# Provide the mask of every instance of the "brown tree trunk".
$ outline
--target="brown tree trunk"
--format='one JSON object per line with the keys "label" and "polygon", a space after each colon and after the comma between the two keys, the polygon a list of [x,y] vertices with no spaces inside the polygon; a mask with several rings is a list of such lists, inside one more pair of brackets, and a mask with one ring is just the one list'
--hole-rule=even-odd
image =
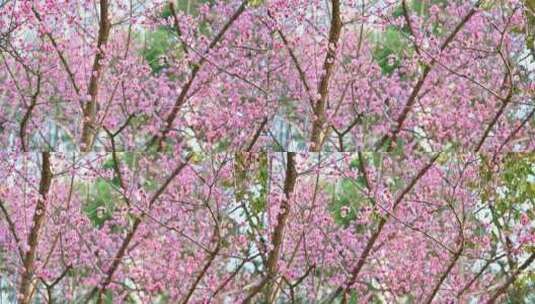
{"label": "brown tree trunk", "polygon": [[101,61],[104,56],[102,48],[108,41],[111,26],[109,12],[109,4],[108,0],[100,0],[100,20],[97,44],[97,52],[94,59],[88,90],[88,94],[91,99],[84,104],[83,113],[83,124],[80,150],[83,152],[87,152],[91,150],[97,128],[96,123],[96,113],[98,106],[98,102],[99,82],[102,68]]}
{"label": "brown tree trunk", "polygon": [[[278,270],[278,263],[282,246],[285,227],[290,211],[290,204],[291,196],[294,190],[297,178],[297,174],[295,160],[295,152],[288,152],[287,156],[286,175],[284,183],[284,189],[285,198],[281,203],[281,209],[277,217],[277,223],[274,229],[272,240],[273,249],[270,252],[266,264],[266,275],[259,284],[254,287],[242,303],[250,303],[253,298],[268,284],[275,278]],[[271,292],[272,288],[267,288],[266,294],[268,299],[271,298]]]}
{"label": "brown tree trunk", "polygon": [[336,54],[336,49],[337,49],[342,27],[340,12],[340,0],[332,0],[332,15],[331,24],[328,41],[328,51],[323,66],[323,70],[324,74],[321,79],[320,84],[318,89],[319,99],[313,106],[313,113],[314,113],[311,137],[311,146],[310,150],[315,152],[320,151],[323,141],[325,119],[325,108],[328,95],[328,90],[330,78],[332,77]]}
{"label": "brown tree trunk", "polygon": [[39,233],[46,217],[46,212],[47,198],[52,178],[52,175],[50,161],[50,152],[42,152],[42,161],[41,178],[39,188],[39,196],[33,217],[31,229],[28,238],[28,246],[29,248],[23,258],[24,272],[22,273],[19,291],[20,303],[23,304],[30,304],[33,292],[31,288],[32,284],[34,269],[34,262],[36,257],[36,253],[39,241]]}

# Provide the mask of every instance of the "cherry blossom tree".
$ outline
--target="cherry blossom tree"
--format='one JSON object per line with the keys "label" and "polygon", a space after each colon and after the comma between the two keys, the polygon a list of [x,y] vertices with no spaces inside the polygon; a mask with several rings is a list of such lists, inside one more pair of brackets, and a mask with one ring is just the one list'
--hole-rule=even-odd
{"label": "cherry blossom tree", "polygon": [[535,298],[535,156],[535,2],[528,0],[493,1],[397,0],[177,0],[40,0],[30,1],[0,0],[0,300],[16,303],[531,303]]}

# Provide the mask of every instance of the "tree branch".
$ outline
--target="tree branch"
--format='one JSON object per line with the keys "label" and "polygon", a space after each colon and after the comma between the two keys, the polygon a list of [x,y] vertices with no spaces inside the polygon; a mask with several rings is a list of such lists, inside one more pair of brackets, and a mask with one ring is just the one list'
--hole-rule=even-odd
{"label": "tree branch", "polygon": [[[183,86],[170,112],[165,120],[165,126],[160,135],[156,135],[148,142],[147,149],[155,145],[157,146],[157,151],[162,151],[163,147],[162,145],[165,141],[170,131],[172,130],[173,124],[182,106],[187,100],[188,93],[192,85],[203,65],[208,60],[203,55],[200,60],[195,64],[193,66],[189,79]],[[244,0],[227,22],[210,43],[204,53],[205,55],[218,44],[231,26],[245,10],[248,0]]]}
{"label": "tree branch", "polygon": [[94,140],[95,133],[97,129],[95,122],[98,103],[99,84],[102,66],[100,61],[104,58],[103,47],[108,41],[111,26],[109,12],[109,4],[108,0],[100,0],[100,19],[97,43],[97,52],[94,59],[88,90],[88,95],[90,96],[90,100],[85,103],[83,110],[83,121],[80,151],[87,152],[91,150]]}
{"label": "tree branch", "polygon": [[321,151],[323,139],[322,138],[324,132],[325,116],[325,107],[328,96],[330,78],[332,77],[336,54],[337,49],[342,27],[342,23],[340,13],[340,0],[331,0],[332,6],[332,16],[327,48],[327,54],[323,66],[323,71],[324,73],[321,79],[318,91],[320,98],[313,106],[313,114],[314,112],[312,131],[310,140],[311,142],[311,152],[317,152]]}
{"label": "tree branch", "polygon": [[499,297],[507,291],[511,284],[513,284],[516,280],[519,274],[530,266],[530,265],[535,259],[535,253],[532,253],[520,267],[510,276],[507,280],[494,294],[486,303],[489,304],[494,304]]}
{"label": "tree branch", "polygon": [[27,124],[31,116],[32,112],[35,107],[37,103],[37,99],[40,93],[41,83],[41,74],[37,74],[37,86],[36,90],[33,95],[32,95],[30,104],[23,117],[20,123],[19,134],[20,139],[23,153],[24,152],[28,152],[26,142],[25,135],[26,137],[26,130]]}
{"label": "tree branch", "polygon": [[[356,281],[361,270],[365,264],[367,258],[380,235],[390,216],[389,212],[385,216],[380,219],[377,230],[372,235],[368,241],[357,263],[351,272],[351,275],[344,285],[340,286],[323,301],[320,302],[324,303],[331,303],[341,294],[347,292]],[[433,165],[440,155],[438,152],[430,161],[427,165],[422,168],[403,190],[393,204],[393,211],[395,211],[404,198],[414,187]]]}
{"label": "tree branch", "polygon": [[272,238],[272,244],[273,248],[269,253],[266,265],[266,274],[259,284],[254,287],[243,301],[242,304],[250,303],[253,299],[264,287],[267,284],[274,279],[277,274],[279,257],[282,246],[285,226],[290,212],[290,202],[297,178],[297,174],[295,160],[295,152],[287,152],[286,175],[284,183],[284,190],[285,198],[281,203],[281,209],[277,217],[277,224],[274,230]]}
{"label": "tree branch", "polygon": [[41,178],[39,186],[39,196],[33,217],[31,230],[28,236],[28,250],[23,258],[24,271],[21,277],[21,281],[19,290],[20,304],[27,304],[31,303],[32,297],[31,287],[34,271],[34,262],[36,257],[36,253],[39,242],[39,233],[46,217],[47,198],[52,178],[52,174],[50,160],[50,152],[41,152],[42,157]]}
{"label": "tree branch", "polygon": [[[416,101],[420,91],[433,67],[436,62],[436,58],[433,58],[429,64],[425,66],[422,75],[414,87],[401,113],[396,122],[396,126],[391,136],[387,135],[383,136],[376,148],[380,149],[384,146],[388,139],[391,139],[386,148],[388,152],[392,149],[392,145],[397,139],[397,137],[402,129],[405,121],[408,115]],[[481,0],[475,4],[475,5],[465,16],[440,46],[440,51],[444,51],[449,45],[464,26],[471,18],[472,16],[476,14],[477,10],[481,4]]]}
{"label": "tree branch", "polygon": [[461,240],[461,244],[459,249],[458,250],[454,255],[451,260],[446,270],[444,271],[435,285],[431,293],[425,302],[425,304],[431,304],[434,298],[445,280],[453,269],[462,253],[464,248],[464,242],[465,241]]}
{"label": "tree branch", "polygon": [[[102,295],[112,281],[113,275],[118,268],[131,242],[145,215],[145,212],[142,215],[135,218],[132,228],[127,234],[115,256],[110,267],[106,272],[105,277],[99,285],[94,287],[88,295],[86,303],[92,299],[94,295],[98,293],[97,303],[101,304],[103,301]],[[180,163],[153,195],[149,201],[149,210],[152,206],[164,192],[175,177],[185,168],[192,156],[192,154],[190,154],[185,161]]]}

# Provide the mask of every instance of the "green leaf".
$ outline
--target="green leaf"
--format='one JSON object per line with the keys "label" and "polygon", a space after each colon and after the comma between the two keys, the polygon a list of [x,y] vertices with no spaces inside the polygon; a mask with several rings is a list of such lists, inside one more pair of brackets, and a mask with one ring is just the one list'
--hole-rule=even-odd
{"label": "green leaf", "polygon": [[352,290],[354,291],[351,291],[350,300],[349,298],[348,304],[356,304],[360,303],[358,301],[358,296],[356,292],[356,291]]}
{"label": "green leaf", "polygon": [[145,42],[147,46],[142,52],[142,55],[151,67],[153,72],[157,73],[167,66],[164,57],[170,49],[172,44],[171,35],[170,31],[164,27],[160,27],[160,28],[154,31],[146,33]]}
{"label": "green leaf", "polygon": [[335,184],[327,187],[327,191],[331,194],[332,198],[329,207],[331,213],[336,223],[345,227],[349,226],[357,218],[360,208],[369,201],[369,200],[362,195],[361,192],[364,187],[364,179],[358,179],[354,180],[349,178],[345,178]]}
{"label": "green leaf", "polygon": [[248,4],[253,7],[257,7],[261,6],[264,2],[264,0],[249,0],[249,3]]}
{"label": "green leaf", "polygon": [[89,185],[88,198],[83,208],[84,212],[95,226],[100,227],[103,225],[106,220],[110,219],[115,208],[115,204],[112,195],[113,190],[112,188],[113,186],[107,181],[99,177],[93,185]]}

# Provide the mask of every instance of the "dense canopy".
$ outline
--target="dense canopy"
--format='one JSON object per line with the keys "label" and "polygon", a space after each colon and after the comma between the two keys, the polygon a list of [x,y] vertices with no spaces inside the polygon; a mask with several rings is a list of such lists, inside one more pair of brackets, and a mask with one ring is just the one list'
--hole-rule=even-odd
{"label": "dense canopy", "polygon": [[14,303],[464,303],[535,303],[535,1],[529,0],[103,0],[0,0],[0,302]]}

